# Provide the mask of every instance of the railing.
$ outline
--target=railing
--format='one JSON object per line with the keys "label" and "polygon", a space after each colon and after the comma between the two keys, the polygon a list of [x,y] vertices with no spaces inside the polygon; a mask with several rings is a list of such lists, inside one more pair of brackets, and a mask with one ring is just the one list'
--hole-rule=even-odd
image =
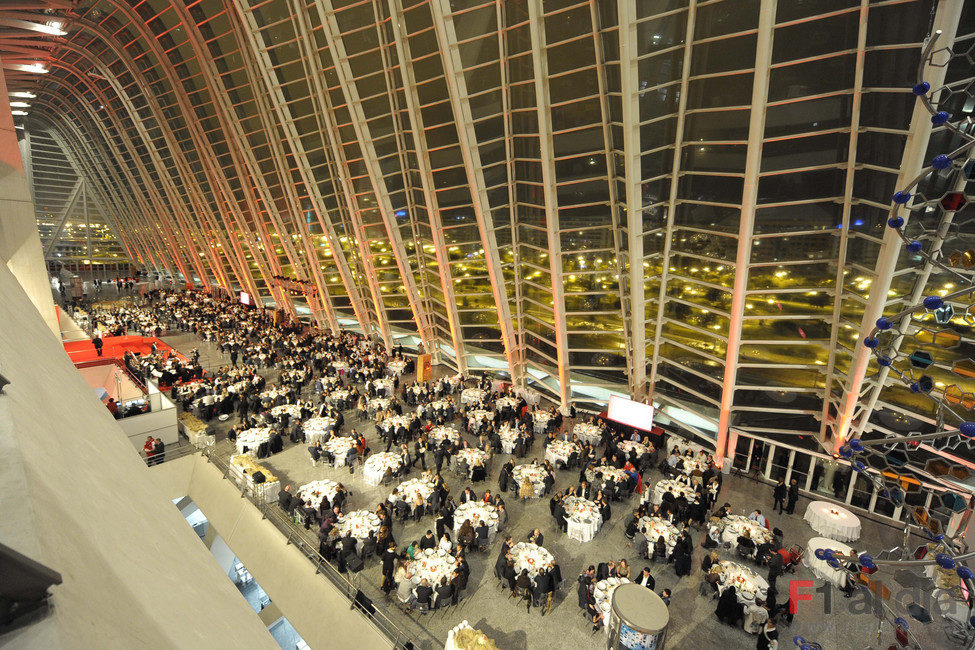
{"label": "railing", "polygon": [[[229,460],[222,457],[212,445],[200,450],[205,458],[219,469],[223,476],[240,489],[242,498],[245,498],[261,512],[262,518],[267,519],[285,536],[287,544],[294,545],[314,566],[317,574],[324,576],[349,600],[350,609],[357,610],[391,641],[394,648],[413,647],[415,638],[389,618],[380,608],[379,604],[373,601],[370,606],[363,601],[364,595],[359,586],[360,576],[353,572],[351,581],[319,553],[317,543],[310,542],[293,520],[285,515],[276,503],[267,503],[237,483],[235,476],[231,473]],[[443,644],[430,635],[429,640],[436,646]],[[195,453],[196,448],[189,446]]]}
{"label": "railing", "polygon": [[76,368],[80,369],[108,365],[114,365],[121,369],[132,382],[146,395],[148,394],[148,387],[144,380],[136,376],[126,365],[123,361],[115,358],[101,358],[74,364]]}

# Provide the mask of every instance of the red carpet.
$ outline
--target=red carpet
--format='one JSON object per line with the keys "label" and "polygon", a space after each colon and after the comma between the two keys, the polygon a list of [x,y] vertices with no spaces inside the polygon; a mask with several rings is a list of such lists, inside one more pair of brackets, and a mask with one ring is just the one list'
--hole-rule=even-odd
{"label": "red carpet", "polygon": [[[175,354],[183,359],[179,353],[155,337],[128,336],[114,337],[103,337],[102,359],[116,358],[122,360],[125,352],[129,351],[143,355],[151,353],[151,345],[155,341],[158,351],[169,354]],[[72,362],[76,364],[99,359],[95,349],[90,340],[64,343],[64,347]]]}

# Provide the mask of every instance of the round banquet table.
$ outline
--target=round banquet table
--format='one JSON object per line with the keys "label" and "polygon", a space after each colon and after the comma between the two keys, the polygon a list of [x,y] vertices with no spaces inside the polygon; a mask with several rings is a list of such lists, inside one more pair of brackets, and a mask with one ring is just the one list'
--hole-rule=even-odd
{"label": "round banquet table", "polygon": [[503,425],[499,430],[499,435],[501,442],[502,451],[507,454],[512,454],[518,438],[518,430],[513,428],[508,425]]}
{"label": "round banquet table", "polygon": [[526,478],[533,484],[535,497],[540,497],[544,490],[544,484],[545,472],[543,467],[539,465],[523,464],[513,468],[512,475],[518,488],[519,496],[521,486]]}
{"label": "round banquet table", "polygon": [[346,465],[346,459],[349,449],[355,445],[355,441],[350,437],[334,437],[323,444],[323,448],[334,456],[334,467],[341,467]]}
{"label": "round banquet table", "polygon": [[457,559],[439,548],[418,550],[413,560],[409,561],[408,568],[413,575],[411,579],[414,584],[419,584],[423,578],[427,579],[430,586],[435,589],[439,584],[441,578],[446,577],[449,582]]}
{"label": "round banquet table", "polygon": [[255,458],[260,445],[269,441],[272,429],[268,428],[252,428],[239,433],[235,443],[237,448],[238,454],[246,454]]}
{"label": "round banquet table", "polygon": [[381,395],[388,398],[392,396],[393,388],[393,381],[390,379],[377,379],[372,381],[372,385],[378,395]]}
{"label": "round banquet table", "polygon": [[498,522],[498,515],[495,507],[480,501],[470,501],[458,506],[453,513],[454,521],[454,525],[455,539],[461,527],[466,520],[470,520],[473,527],[476,527],[483,518],[487,523],[489,531],[489,540],[493,540],[497,532]]}
{"label": "round banquet table", "polygon": [[[420,478],[411,478],[399,484],[396,489],[399,498],[412,505],[418,495],[425,504],[435,486],[431,481]],[[388,499],[391,503],[394,500],[391,494]]]}
{"label": "round banquet table", "polygon": [[364,510],[356,510],[340,517],[336,525],[336,529],[343,536],[348,532],[361,543],[368,536],[369,532],[378,533],[380,526],[380,521],[378,516],[371,512]]}
{"label": "round banquet table", "polygon": [[607,634],[609,633],[609,623],[613,593],[618,586],[629,583],[629,580],[625,578],[609,578],[596,582],[593,588],[593,596],[596,607],[601,613],[603,620],[603,627]]}
{"label": "round banquet table", "polygon": [[376,412],[384,410],[388,408],[390,404],[390,399],[383,397],[376,397],[368,401],[368,409],[370,413],[375,414]]}
{"label": "round banquet table", "polygon": [[540,434],[544,432],[553,418],[554,417],[543,413],[533,413],[534,430],[536,434]]}
{"label": "round banquet table", "polygon": [[299,420],[301,415],[301,406],[296,404],[286,404],[273,407],[270,410],[271,415],[279,419],[284,413],[288,413],[293,420]]}
{"label": "round banquet table", "polygon": [[602,430],[596,425],[588,423],[577,423],[573,429],[573,433],[579,437],[582,440],[591,444],[597,444],[600,442],[602,435]]}
{"label": "round banquet table", "polygon": [[648,447],[642,443],[626,440],[619,443],[618,446],[627,456],[631,451],[635,451],[638,458],[644,454],[648,453]]}
{"label": "round banquet table", "polygon": [[520,574],[522,570],[527,570],[530,577],[534,578],[538,573],[541,568],[554,561],[554,556],[543,547],[527,542],[520,542],[511,547],[510,554],[514,562],[515,573]]}
{"label": "round banquet table", "polygon": [[335,405],[339,402],[349,399],[350,391],[346,389],[336,389],[328,392],[325,399],[331,404]]}
{"label": "round banquet table", "polygon": [[555,440],[546,447],[545,455],[545,459],[549,461],[553,466],[559,461],[566,465],[569,457],[573,452],[582,453],[579,445],[570,441]]}
{"label": "round banquet table", "polygon": [[311,444],[318,442],[322,442],[331,434],[337,421],[333,418],[327,417],[316,417],[306,420],[303,424],[303,430],[305,435],[306,443]]}
{"label": "round banquet table", "polygon": [[679,481],[668,479],[662,479],[655,484],[652,491],[645,491],[641,501],[644,502],[650,501],[654,505],[658,505],[662,503],[662,499],[664,494],[669,491],[673,494],[675,498],[683,494],[689,502],[694,502],[698,495],[693,488]]}
{"label": "round banquet table", "polygon": [[852,554],[852,548],[844,543],[822,537],[815,537],[808,540],[806,551],[802,561],[816,576],[842,588],[846,585],[847,575],[844,570],[832,568],[825,560],[818,559],[815,555],[816,549],[832,549],[845,555]]}
{"label": "round banquet table", "polygon": [[804,518],[813,529],[825,537],[840,541],[855,541],[861,536],[861,524],[859,520],[852,512],[842,507],[829,502],[821,501],[813,501],[807,507]]}
{"label": "round banquet table", "polygon": [[567,523],[567,536],[571,539],[575,539],[581,542],[588,542],[592,540],[602,524],[602,517],[597,506],[594,502],[574,496],[569,496],[563,502],[568,514]]}
{"label": "round banquet table", "polygon": [[691,458],[682,455],[682,473],[689,475],[695,472],[703,473],[708,469],[709,463],[708,461],[698,456]]}
{"label": "round banquet table", "polygon": [[467,473],[470,477],[473,468],[478,462],[487,469],[487,461],[488,457],[485,451],[472,447],[459,450],[455,456],[456,461],[462,461],[467,464]]}
{"label": "round banquet table", "polygon": [[368,457],[363,466],[363,476],[366,483],[370,485],[375,486],[379,484],[383,477],[387,468],[392,468],[394,473],[398,471],[402,465],[401,455],[390,452],[379,452]]}
{"label": "round banquet table", "polygon": [[672,553],[681,529],[670,522],[660,517],[650,517],[644,516],[638,522],[638,529],[644,534],[648,541],[650,552],[659,537],[663,536],[666,544],[668,556]]}
{"label": "round banquet table", "polygon": [[473,409],[467,413],[468,421],[468,430],[474,430],[478,428],[482,422],[488,422],[494,419],[493,412],[482,409]]}
{"label": "round banquet table", "polygon": [[702,451],[708,454],[712,453],[699,444],[674,437],[671,437],[667,442],[666,454],[669,455],[672,450],[676,447],[678,448],[678,455],[683,457],[687,450],[690,449],[696,458]]}
{"label": "round banquet table", "polygon": [[296,493],[302,504],[311,501],[312,505],[316,510],[320,508],[323,498],[327,498],[332,504],[338,487],[338,483],[331,480],[325,479],[311,482],[300,487]]}
{"label": "round banquet table", "polygon": [[720,537],[722,541],[730,544],[733,549],[738,547],[737,537],[742,536],[747,529],[751,538],[757,545],[772,541],[772,534],[769,530],[744,516],[738,515],[728,515],[721,520],[725,525]]}
{"label": "round banquet table", "polygon": [[[625,483],[630,477],[621,469],[606,465],[601,465],[592,470],[586,470],[586,476],[591,484],[596,486],[601,489],[606,489],[607,482]],[[602,477],[597,477],[597,474]]]}
{"label": "round banquet table", "polygon": [[462,404],[471,405],[480,403],[487,395],[486,391],[476,388],[467,388],[462,391],[460,400]]}
{"label": "round banquet table", "polygon": [[401,375],[404,371],[407,364],[403,361],[399,360],[390,361],[387,365],[387,370],[388,374],[393,375]]}
{"label": "round banquet table", "polygon": [[429,439],[438,443],[446,439],[455,444],[459,443],[460,437],[459,432],[450,426],[442,425],[433,428],[430,432]]}
{"label": "round banquet table", "polygon": [[499,412],[504,408],[507,407],[514,409],[518,406],[518,399],[511,397],[501,397],[496,400],[495,405],[495,410]]}
{"label": "round banquet table", "polygon": [[721,561],[710,570],[719,575],[718,593],[722,593],[728,587],[733,585],[736,589],[736,595],[739,602],[744,605],[754,602],[757,593],[759,599],[764,601],[767,597],[768,584],[766,580],[746,566],[731,561]]}

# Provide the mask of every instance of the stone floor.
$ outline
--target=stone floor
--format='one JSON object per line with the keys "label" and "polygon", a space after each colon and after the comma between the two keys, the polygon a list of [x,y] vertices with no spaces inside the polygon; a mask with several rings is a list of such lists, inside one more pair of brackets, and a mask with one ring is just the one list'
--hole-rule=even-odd
{"label": "stone floor", "polygon": [[[612,504],[613,514],[589,544],[571,540],[553,526],[546,498],[519,502],[513,495],[507,499],[510,520],[507,532],[517,540],[524,540],[532,528],[539,527],[545,536],[545,547],[555,555],[567,582],[549,615],[542,616],[537,608],[529,612],[501,591],[492,573],[499,541],[484,554],[470,554],[469,561],[472,568],[467,597],[456,608],[429,614],[404,614],[392,603],[385,602],[379,587],[381,580],[379,562],[373,559],[360,574],[361,589],[403,629],[414,635],[416,647],[440,648],[448,630],[464,619],[494,638],[501,649],[540,648],[562,644],[575,648],[600,648],[607,644],[603,631],[594,634],[577,605],[575,577],[589,564],[626,558],[636,575],[645,565],[627,545],[622,528],[625,517],[638,500]],[[799,604],[799,613],[791,627],[780,627],[780,648],[793,647],[791,639],[796,633],[827,648],[885,648],[894,640],[890,624],[883,623],[879,641],[877,620],[868,610],[864,598],[842,599],[842,594],[815,577],[809,570],[802,566],[793,574],[787,574],[778,580],[779,594],[787,593],[790,580],[812,580],[816,589],[804,588],[814,599]],[[651,564],[657,591],[669,587],[673,593],[667,643],[670,648],[715,647],[753,647],[756,638],[719,622],[714,615],[715,601],[699,594],[702,531],[697,531],[692,575],[677,579],[671,565]],[[373,508],[392,488],[366,486],[359,471],[351,475],[346,468],[312,467],[304,445],[292,445],[285,439],[286,450],[262,461],[280,477],[281,483],[297,487],[314,479],[329,478],[343,482],[351,491],[348,509]],[[771,513],[771,487],[746,477],[727,476],[719,499],[744,512],[757,508]],[[861,517],[864,530],[856,548],[873,551],[897,545],[902,533],[889,525]],[[808,500],[802,499],[794,516],[770,516],[772,525],[784,531],[786,544],[804,544],[817,534],[801,519]],[[185,353],[198,346],[204,366],[212,367],[228,361],[218,350],[189,334],[164,338],[166,342]],[[912,620],[912,628],[925,648],[949,646],[939,620],[925,626]],[[434,525],[430,516],[417,523],[395,524],[393,534],[402,548]],[[364,433],[374,450],[381,443],[371,423],[356,421],[350,410],[344,430],[354,427]],[[229,455],[234,450],[224,434],[237,420],[235,415],[226,423],[211,422],[217,431],[219,450]],[[493,462],[489,480],[474,487],[479,493],[488,488],[496,492],[498,471],[507,458],[503,454]],[[556,490],[577,481],[577,472],[561,471],[557,475]],[[445,478],[455,494],[468,482],[447,471]],[[899,587],[891,589],[904,606],[918,597],[898,592]],[[644,476],[645,483],[652,486],[661,476],[653,469]],[[721,549],[722,559],[735,559],[731,553]],[[543,448],[537,443],[534,456],[540,456]],[[268,379],[273,381],[276,371],[268,371]]]}

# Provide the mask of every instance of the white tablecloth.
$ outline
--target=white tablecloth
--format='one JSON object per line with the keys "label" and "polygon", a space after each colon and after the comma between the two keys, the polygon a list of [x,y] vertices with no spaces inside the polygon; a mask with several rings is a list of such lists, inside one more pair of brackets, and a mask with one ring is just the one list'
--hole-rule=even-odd
{"label": "white tablecloth", "polygon": [[472,405],[480,403],[487,395],[486,391],[476,388],[466,388],[461,393],[461,403],[467,405]]}
{"label": "white tablecloth", "polygon": [[433,428],[429,434],[429,439],[438,443],[445,439],[449,440],[453,443],[458,443],[460,439],[459,431],[449,426],[442,425]]}
{"label": "white tablecloth", "polygon": [[401,455],[391,452],[379,452],[368,457],[363,466],[363,476],[366,483],[374,486],[379,484],[383,477],[387,468],[392,468],[394,474],[402,467]]}
{"label": "white tablecloth", "polygon": [[331,480],[325,479],[311,482],[300,487],[296,493],[302,504],[311,501],[312,506],[316,509],[320,508],[323,498],[328,498],[330,504],[333,502],[338,487],[338,483]]}
{"label": "white tablecloth", "polygon": [[582,440],[591,444],[598,444],[602,436],[602,431],[600,427],[596,425],[588,423],[577,423],[573,428],[573,433]]}
{"label": "white tablecloth", "polygon": [[477,430],[480,426],[482,422],[488,422],[493,420],[494,414],[490,411],[482,409],[472,409],[467,413],[468,421],[468,429],[471,431]]}
{"label": "white tablecloth", "polygon": [[377,515],[371,512],[364,510],[359,510],[348,513],[340,518],[335,527],[343,537],[346,532],[350,532],[352,536],[361,541],[367,537],[370,532],[378,533],[380,526],[380,521]]}
{"label": "white tablecloth", "polygon": [[559,461],[563,463],[567,463],[568,457],[574,452],[581,453],[579,445],[569,441],[555,440],[546,447],[545,455],[545,459],[554,465]]}
{"label": "white tablecloth", "polygon": [[751,569],[743,565],[728,561],[723,561],[712,567],[711,571],[718,574],[720,578],[718,587],[721,594],[729,586],[735,586],[738,601],[743,604],[754,602],[756,595],[762,600],[766,600],[768,587],[767,581]]}
{"label": "white tablecloth", "polygon": [[844,587],[847,581],[847,575],[844,570],[831,568],[825,560],[818,559],[815,555],[816,549],[832,549],[843,554],[848,555],[852,553],[852,548],[845,544],[828,538],[820,537],[814,537],[809,540],[802,562],[818,577],[832,583],[837,586]]}
{"label": "white tablecloth", "polygon": [[[427,499],[433,491],[434,485],[432,482],[421,478],[411,478],[401,483],[396,489],[398,495],[401,500],[405,500],[408,504],[412,505],[418,495],[425,504]],[[390,494],[389,500],[394,502],[394,498]]]}
{"label": "white tablecloth", "polygon": [[346,457],[349,450],[355,445],[355,441],[350,437],[335,437],[324,443],[323,448],[327,450],[334,455],[335,459],[334,465],[337,467],[346,466]]}
{"label": "white tablecloth", "polygon": [[545,431],[549,423],[554,417],[543,412],[538,411],[532,414],[534,425],[534,430],[537,435]]}
{"label": "white tablecloth", "polygon": [[694,489],[682,482],[668,479],[662,479],[655,484],[652,491],[646,490],[641,500],[643,502],[649,501],[655,505],[659,505],[662,501],[663,495],[669,490],[675,498],[683,494],[688,501],[693,503],[697,499],[697,494]]}
{"label": "white tablecloth", "polygon": [[441,578],[446,577],[449,581],[456,563],[456,558],[439,548],[422,550],[418,549],[414,560],[408,562],[408,568],[413,575],[411,579],[414,584],[419,584],[423,578],[427,579],[434,591],[439,584]]}
{"label": "white tablecloth", "polygon": [[513,453],[515,445],[516,445],[519,431],[507,425],[503,425],[498,431],[501,442],[502,452],[509,454]]}
{"label": "white tablecloth", "polygon": [[238,454],[246,454],[255,458],[259,445],[268,441],[272,430],[269,428],[253,428],[244,431],[239,434],[236,440],[236,445]]}
{"label": "white tablecloth", "polygon": [[648,517],[644,516],[638,522],[638,529],[643,532],[648,541],[649,551],[652,552],[653,546],[662,535],[667,548],[668,556],[672,553],[680,532],[679,528],[670,522],[660,517]]}
{"label": "white tablecloth", "polygon": [[861,527],[859,519],[850,511],[840,506],[824,501],[813,501],[808,505],[804,518],[814,530],[826,537],[841,541],[855,541],[860,537]]}
{"label": "white tablecloth", "polygon": [[396,429],[402,427],[409,430],[413,421],[413,417],[406,415],[394,415],[383,420],[383,421],[378,427],[388,432],[391,428]]}
{"label": "white tablecloth", "polygon": [[315,442],[323,442],[331,433],[334,429],[336,422],[335,418],[323,417],[315,417],[307,420],[302,424],[307,444],[312,444]]}
{"label": "white tablecloth", "polygon": [[383,397],[376,397],[368,401],[368,409],[370,413],[374,414],[379,411],[384,411],[390,406],[390,399]]}
{"label": "white tablecloth", "polygon": [[388,374],[397,376],[402,374],[404,372],[406,365],[405,361],[399,360],[390,361],[387,365],[387,370]]}
{"label": "white tablecloth", "polygon": [[704,448],[702,445],[679,438],[671,437],[666,442],[667,446],[666,453],[668,456],[675,446],[678,448],[678,455],[683,456],[689,448],[696,457],[702,451],[710,455],[712,452]]}
{"label": "white tablecloth", "polygon": [[619,448],[628,456],[631,451],[635,451],[638,458],[648,452],[648,447],[642,443],[626,440],[619,443]]}
{"label": "white tablecloth", "polygon": [[514,561],[514,565],[515,573],[519,575],[522,570],[527,570],[531,578],[538,574],[539,570],[554,561],[554,556],[544,548],[528,542],[519,542],[511,548],[510,554]]}
{"label": "white tablecloth", "polygon": [[698,456],[693,458],[682,456],[681,458],[683,466],[682,473],[689,475],[695,472],[699,472],[703,474],[709,467],[709,462],[701,457]]}
{"label": "white tablecloth", "polygon": [[568,496],[563,502],[568,514],[567,523],[567,534],[570,539],[575,539],[581,542],[588,542],[592,540],[602,524],[602,517],[597,506],[594,502],[574,496]]}
{"label": "white tablecloth", "polygon": [[536,497],[540,496],[544,490],[544,480],[546,472],[542,466],[530,464],[524,464],[513,467],[512,475],[517,483],[519,495],[520,493],[520,488],[526,478],[532,483],[534,488]]}
{"label": "white tablecloth", "polygon": [[[592,470],[586,472],[587,479],[589,479],[591,484],[600,489],[604,489],[609,481],[618,482],[625,482],[630,478],[622,469],[618,469],[614,467],[605,465],[601,465]],[[601,474],[601,478],[596,476]]]}
{"label": "white tablecloth", "polygon": [[743,535],[745,530],[748,530],[751,538],[757,546],[772,540],[772,534],[769,530],[744,516],[738,515],[728,515],[722,519],[724,526],[721,538],[723,542],[731,543],[732,548],[737,548],[738,545],[737,538]]}
{"label": "white tablecloth", "polygon": [[[271,503],[276,501],[280,486],[279,480],[270,473],[266,468],[253,462],[250,456],[242,456],[238,455],[231,459],[230,471],[241,490],[256,497],[264,503]],[[265,476],[265,481],[261,483],[253,483],[253,473],[255,469],[262,472]]]}
{"label": "white tablecloth", "polygon": [[378,395],[388,397],[392,397],[393,391],[393,379],[384,378],[380,379],[372,380],[372,385]]}
{"label": "white tablecloth", "polygon": [[474,466],[479,463],[486,467],[488,456],[484,451],[473,447],[468,447],[458,451],[455,457],[458,461],[462,461],[468,465],[467,473],[469,477]]}
{"label": "white tablecloth", "polygon": [[349,398],[350,392],[348,389],[336,389],[329,392],[325,398],[330,404],[335,405],[339,402],[347,400]]}
{"label": "white tablecloth", "polygon": [[470,501],[458,506],[453,513],[454,523],[455,538],[465,520],[470,520],[473,527],[475,528],[483,518],[487,523],[489,531],[489,539],[493,539],[497,532],[498,518],[496,509],[493,505],[486,504],[481,501]]}
{"label": "white tablecloth", "polygon": [[508,407],[512,409],[516,408],[518,404],[518,399],[511,397],[501,397],[496,400],[495,405],[495,410],[499,412],[502,411],[503,408]]}
{"label": "white tablecloth", "polygon": [[609,578],[595,583],[593,590],[593,595],[596,607],[602,614],[604,631],[608,634],[613,591],[620,585],[629,583],[629,580],[625,578]]}

